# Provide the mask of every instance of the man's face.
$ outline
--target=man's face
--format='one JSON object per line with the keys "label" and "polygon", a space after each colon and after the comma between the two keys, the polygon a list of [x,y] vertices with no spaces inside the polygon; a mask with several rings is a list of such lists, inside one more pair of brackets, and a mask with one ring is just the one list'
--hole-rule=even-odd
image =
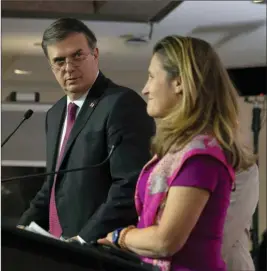
{"label": "man's face", "polygon": [[93,49],[89,48],[87,40],[84,34],[80,33],[73,33],[63,40],[54,44],[47,46],[47,50],[48,56],[52,70],[58,82],[67,95],[72,99],[77,99],[85,93],[91,88],[96,78],[98,70],[98,48]]}

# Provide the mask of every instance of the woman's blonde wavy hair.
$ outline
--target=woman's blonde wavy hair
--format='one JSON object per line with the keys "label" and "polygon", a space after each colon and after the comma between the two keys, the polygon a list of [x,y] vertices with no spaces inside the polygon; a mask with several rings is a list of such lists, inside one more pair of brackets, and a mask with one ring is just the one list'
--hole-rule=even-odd
{"label": "woman's blonde wavy hair", "polygon": [[242,143],[239,136],[238,113],[237,92],[230,79],[217,54],[211,46],[205,41],[196,38],[176,36],[172,35],[164,38],[157,43],[154,48],[153,53],[160,57],[163,67],[167,72],[170,80],[180,77],[183,88],[183,94],[179,103],[173,108],[172,108],[167,116],[157,121],[157,131],[155,136],[152,141],[152,150],[153,154],[157,154],[160,158],[173,149],[181,149],[197,135],[205,133],[212,134],[217,140],[224,150],[229,162],[236,171],[244,170],[255,164],[255,156]]}

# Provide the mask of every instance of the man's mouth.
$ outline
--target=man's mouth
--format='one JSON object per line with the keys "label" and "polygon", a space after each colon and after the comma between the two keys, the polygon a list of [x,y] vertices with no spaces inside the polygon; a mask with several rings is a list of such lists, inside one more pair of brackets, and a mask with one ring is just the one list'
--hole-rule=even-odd
{"label": "man's mouth", "polygon": [[68,78],[67,81],[74,81],[78,79],[79,78]]}
{"label": "man's mouth", "polygon": [[76,82],[79,78],[79,77],[75,78],[69,78],[65,81],[68,83],[72,83]]}

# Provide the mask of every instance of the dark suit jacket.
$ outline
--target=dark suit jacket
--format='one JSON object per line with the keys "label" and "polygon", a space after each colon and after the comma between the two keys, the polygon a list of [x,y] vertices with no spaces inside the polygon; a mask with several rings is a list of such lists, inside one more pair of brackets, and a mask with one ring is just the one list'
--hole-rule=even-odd
{"label": "dark suit jacket", "polygon": [[[59,217],[63,232],[63,236],[68,237],[79,235],[86,241],[95,240],[100,237],[104,237],[107,233],[119,227],[136,223],[137,217],[134,204],[134,194],[137,178],[143,166],[150,158],[149,146],[151,138],[155,131],[154,121],[146,114],[146,104],[138,94],[127,88],[116,85],[100,72],[96,81],[90,90],[72,129],[59,169],[70,169],[97,164],[101,162],[107,157],[112,145],[122,136],[122,140],[115,150],[108,162],[104,165],[86,170],[59,175],[56,184],[56,203]],[[47,113],[46,122],[47,146],[47,171],[55,170],[56,160],[58,153],[59,141],[65,116],[66,104],[66,97],[62,97]],[[26,225],[34,221],[48,230],[49,214],[49,203],[51,190],[53,183],[53,175],[46,180],[41,189],[31,203],[30,207],[21,218],[19,224]]]}

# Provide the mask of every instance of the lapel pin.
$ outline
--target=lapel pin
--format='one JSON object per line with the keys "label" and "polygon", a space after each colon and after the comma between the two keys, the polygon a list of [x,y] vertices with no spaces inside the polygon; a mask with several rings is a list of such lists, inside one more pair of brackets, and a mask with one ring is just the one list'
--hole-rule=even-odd
{"label": "lapel pin", "polygon": [[92,102],[90,105],[91,108],[93,108],[95,104]]}

